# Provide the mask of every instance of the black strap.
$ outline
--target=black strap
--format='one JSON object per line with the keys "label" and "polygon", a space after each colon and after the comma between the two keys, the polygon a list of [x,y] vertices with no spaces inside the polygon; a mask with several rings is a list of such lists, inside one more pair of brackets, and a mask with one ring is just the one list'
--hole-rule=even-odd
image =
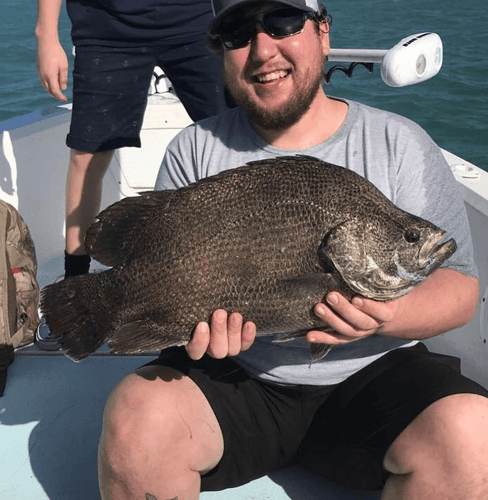
{"label": "black strap", "polygon": [[5,345],[0,347],[0,397],[4,397],[3,396],[5,389],[7,377],[7,370],[9,365],[13,362],[14,358],[14,351],[12,345]]}
{"label": "black strap", "polygon": [[4,368],[0,368],[0,397],[3,397],[5,389],[7,378],[7,367],[2,367]]}

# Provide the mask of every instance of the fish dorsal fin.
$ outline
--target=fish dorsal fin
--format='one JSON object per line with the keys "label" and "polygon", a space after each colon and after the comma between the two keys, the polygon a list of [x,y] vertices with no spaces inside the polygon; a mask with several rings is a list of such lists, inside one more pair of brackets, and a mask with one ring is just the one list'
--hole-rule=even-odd
{"label": "fish dorsal fin", "polygon": [[245,165],[254,166],[261,166],[265,167],[272,166],[289,163],[295,164],[299,161],[307,160],[310,163],[316,163],[321,166],[325,165],[334,166],[315,157],[308,155],[284,155],[279,157],[250,161]]}
{"label": "fish dorsal fin", "polygon": [[134,197],[128,197],[113,204],[101,212],[94,223],[89,227],[85,240],[85,248],[88,254],[104,265],[113,266],[123,263],[129,255],[133,245],[155,213],[159,213],[169,206],[173,191],[148,191]]}

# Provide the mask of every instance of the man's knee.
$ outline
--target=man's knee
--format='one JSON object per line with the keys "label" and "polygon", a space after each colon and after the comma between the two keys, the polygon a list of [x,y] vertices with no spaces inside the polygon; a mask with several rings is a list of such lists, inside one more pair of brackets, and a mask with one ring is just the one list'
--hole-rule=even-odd
{"label": "man's knee", "polygon": [[100,459],[108,467],[123,474],[127,470],[137,471],[136,463],[146,467],[149,460],[162,471],[169,466],[187,468],[200,471],[212,468],[220,459],[223,448],[223,442],[219,426],[208,403],[201,392],[191,380],[176,371],[159,367],[148,367],[125,378],[115,389],[108,399],[104,414],[102,434],[100,444]]}
{"label": "man's knee", "polygon": [[457,489],[461,492],[472,491],[474,495],[463,498],[486,498],[477,494],[488,495],[488,456],[485,452],[488,448],[488,399],[474,394],[458,394],[441,399],[424,410],[398,437],[391,446],[385,457],[384,464],[386,469],[395,475],[409,477],[412,481],[417,477],[436,484],[443,484],[453,492]]}
{"label": "man's knee", "polygon": [[70,163],[69,167],[71,172],[76,174],[77,173],[85,175],[88,173],[99,177],[103,177],[111,162],[115,150],[100,151],[98,152],[86,152],[72,149],[70,152]]}

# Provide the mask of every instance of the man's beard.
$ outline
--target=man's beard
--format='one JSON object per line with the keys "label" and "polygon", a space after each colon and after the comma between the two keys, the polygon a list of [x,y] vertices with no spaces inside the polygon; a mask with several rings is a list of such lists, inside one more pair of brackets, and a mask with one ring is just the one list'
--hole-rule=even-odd
{"label": "man's beard", "polygon": [[318,92],[321,87],[323,79],[323,71],[318,72],[314,79],[309,75],[309,71],[303,80],[305,83],[298,86],[297,90],[293,96],[284,104],[279,109],[267,109],[253,101],[245,90],[237,86],[235,78],[231,76],[224,75],[226,85],[235,102],[249,117],[252,121],[265,130],[274,130],[278,131],[287,129],[297,123],[300,119],[309,109]]}

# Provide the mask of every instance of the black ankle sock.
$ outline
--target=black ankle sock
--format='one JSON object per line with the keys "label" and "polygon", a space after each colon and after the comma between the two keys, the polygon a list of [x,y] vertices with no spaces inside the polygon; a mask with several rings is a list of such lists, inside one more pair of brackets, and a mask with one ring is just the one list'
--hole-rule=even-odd
{"label": "black ankle sock", "polygon": [[86,274],[88,274],[90,266],[91,257],[88,255],[74,255],[70,254],[65,251],[65,279],[71,277]]}

